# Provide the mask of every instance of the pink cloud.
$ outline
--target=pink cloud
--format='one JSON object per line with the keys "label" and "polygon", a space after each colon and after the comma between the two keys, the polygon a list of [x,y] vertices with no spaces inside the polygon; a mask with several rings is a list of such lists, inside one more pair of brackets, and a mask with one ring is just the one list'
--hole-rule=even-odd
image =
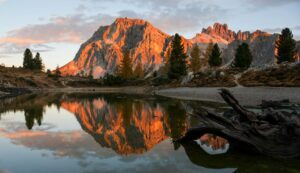
{"label": "pink cloud", "polygon": [[86,16],[82,14],[77,14],[68,16],[51,18],[48,22],[44,24],[40,24],[28,25],[24,27],[9,31],[5,37],[0,38],[0,53],[4,54],[18,53],[22,52],[26,48],[30,48],[39,50],[41,48],[42,51],[47,51],[54,49],[51,47],[47,46],[47,44],[52,43],[64,43],[81,44],[90,37],[96,31],[99,26],[104,25],[110,24],[114,19],[114,17],[108,15],[100,14],[92,16]]}
{"label": "pink cloud", "polygon": [[37,40],[26,38],[19,38],[10,37],[6,38],[0,38],[0,43],[10,43],[22,45],[35,44],[43,43],[46,41],[42,40]]}
{"label": "pink cloud", "polygon": [[6,37],[1,39],[8,41],[14,41],[14,43],[24,43],[22,42],[16,42],[16,40],[23,40],[30,44],[31,43],[55,43],[59,42],[76,43],[80,43],[93,33],[89,32],[96,30],[98,26],[96,26],[96,21],[87,22],[85,17],[80,15],[74,15],[76,16],[62,17],[58,17],[50,19],[49,23],[43,24],[29,25],[15,30],[9,31]]}

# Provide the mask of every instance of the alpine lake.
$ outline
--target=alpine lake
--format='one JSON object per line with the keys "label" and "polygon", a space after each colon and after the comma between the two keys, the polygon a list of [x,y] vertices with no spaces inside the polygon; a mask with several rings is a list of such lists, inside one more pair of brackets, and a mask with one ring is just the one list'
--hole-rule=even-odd
{"label": "alpine lake", "polygon": [[285,173],[295,173],[300,172],[300,159],[293,159],[285,160],[266,157],[253,153],[237,152],[232,150],[227,140],[209,133],[196,140],[183,145],[172,141],[183,136],[189,128],[195,127],[202,120],[190,114],[195,107],[202,107],[220,113],[229,108],[224,104],[200,101],[185,101],[153,96],[115,94],[45,93],[20,95],[19,97],[0,100],[0,173],[86,173],[107,172],[112,173],[127,172],[136,173],[140,172],[145,173],[151,172],[162,173],[170,172],[175,173],[231,173],[235,172],[248,173]]}

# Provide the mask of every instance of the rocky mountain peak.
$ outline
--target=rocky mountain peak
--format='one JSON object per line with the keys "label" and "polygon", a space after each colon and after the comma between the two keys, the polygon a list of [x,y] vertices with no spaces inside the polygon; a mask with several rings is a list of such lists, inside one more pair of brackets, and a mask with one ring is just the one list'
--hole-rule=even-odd
{"label": "rocky mountain peak", "polygon": [[[215,23],[212,28],[211,26],[206,29],[204,28],[201,33],[204,34],[206,34],[216,39],[217,39],[217,42],[219,42],[218,40],[225,39],[222,42],[228,41],[226,42],[233,42],[231,41],[235,40],[235,36],[236,34],[232,30],[228,29],[228,25],[226,24]],[[212,40],[214,40],[213,38]]]}
{"label": "rocky mountain peak", "polygon": [[252,33],[248,31],[240,31],[236,32],[229,29],[227,24],[216,23],[212,26],[210,26],[207,28],[202,29],[202,32],[192,39],[194,42],[201,41],[207,42],[213,41],[211,42],[219,43],[228,44],[236,40],[238,40],[245,41],[249,39],[253,39],[259,36],[270,36],[271,34],[258,30]]}
{"label": "rocky mountain peak", "polygon": [[[143,66],[145,73],[149,75],[158,70],[164,65],[168,50],[170,50],[173,37],[161,31],[146,21],[141,19],[117,18],[111,25],[105,26],[101,26],[93,35],[89,40],[82,44],[74,59],[69,63],[61,68],[62,75],[68,75],[89,74],[92,69],[94,78],[99,78],[107,73],[112,74],[114,73],[116,68],[120,63],[123,57],[123,50],[129,50],[134,69],[140,61]],[[206,45],[211,42],[222,44],[222,49],[228,49],[232,43],[243,41],[247,41],[250,43],[258,43],[253,50],[263,46],[264,40],[269,43],[266,50],[268,54],[274,54],[274,39],[270,39],[264,38],[271,36],[268,33],[258,30],[252,33],[248,31],[244,32],[240,31],[236,32],[230,30],[227,24],[215,23],[214,25],[204,29],[192,39],[188,40],[182,37],[182,41],[185,49],[188,53],[193,44],[198,44],[205,52]],[[259,58],[266,56],[263,53]]]}
{"label": "rocky mountain peak", "polygon": [[263,36],[265,37],[273,35],[272,34],[259,30],[254,31],[251,35],[251,39],[252,39]]}
{"label": "rocky mountain peak", "polygon": [[[159,30],[155,28],[148,22],[141,19],[120,18],[117,18],[111,25],[107,26],[101,27],[98,29],[90,40],[92,41],[97,40],[101,40],[107,43],[108,42],[113,42],[119,44],[122,48],[122,43],[123,43],[127,42],[123,39],[131,40],[134,39],[142,39],[146,36],[146,32],[160,32]],[[128,45],[128,49],[132,48]],[[129,39],[128,37],[132,38],[133,39]]]}
{"label": "rocky mountain peak", "polygon": [[228,30],[228,25],[226,24],[215,23],[213,26],[212,34],[215,34],[213,33],[220,35],[228,35],[226,34],[233,32],[230,30]]}
{"label": "rocky mountain peak", "polygon": [[171,37],[153,26],[150,23],[140,19],[118,18],[111,25],[100,27],[88,41],[83,44],[76,55],[75,59],[61,69],[62,74],[65,75],[88,74],[91,69],[93,70],[94,77],[98,78],[106,73],[112,74],[120,63],[123,56],[122,52],[126,49],[130,51],[130,56],[132,60],[134,68],[138,62],[142,63],[145,71],[150,72],[159,68],[164,63],[164,56],[167,50],[170,45]]}
{"label": "rocky mountain peak", "polygon": [[148,22],[142,19],[135,19],[124,17],[126,18],[117,18],[114,22],[114,24],[127,25],[131,26],[134,25],[142,25],[149,24]]}
{"label": "rocky mountain peak", "polygon": [[228,31],[228,25],[227,24],[223,24],[216,22],[213,26],[214,29],[217,30],[221,30]]}

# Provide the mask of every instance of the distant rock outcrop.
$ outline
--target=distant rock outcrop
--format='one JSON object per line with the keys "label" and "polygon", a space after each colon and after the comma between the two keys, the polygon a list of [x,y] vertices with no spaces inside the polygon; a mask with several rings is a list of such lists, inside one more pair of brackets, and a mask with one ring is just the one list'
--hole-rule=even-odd
{"label": "distant rock outcrop", "polygon": [[229,44],[232,42],[237,40],[244,41],[251,39],[253,39],[259,36],[267,36],[271,35],[267,33],[262,31],[258,30],[252,33],[248,32],[250,31],[241,32],[243,31],[238,31],[237,33],[229,29],[228,28],[227,24],[225,24],[215,23],[212,28],[210,25],[207,29],[203,29],[201,33],[196,35],[191,41],[194,43],[198,43],[199,42],[204,43],[208,43],[212,41],[212,42],[217,43]]}
{"label": "distant rock outcrop", "polygon": [[225,49],[222,55],[224,64],[226,64],[230,65],[234,59],[236,50],[238,46],[244,42],[246,42],[249,44],[253,59],[251,66],[252,67],[262,67],[273,64],[275,61],[275,43],[278,37],[279,36],[275,34],[271,35],[260,35],[255,32],[246,40],[240,41],[242,40],[236,40],[229,44],[227,48],[228,49]]}
{"label": "distant rock outcrop", "polygon": [[229,30],[227,24],[223,24],[223,25],[219,23],[215,23],[212,28],[210,25],[207,29],[202,29],[202,32],[192,39],[192,42],[197,42],[208,43],[210,42],[227,44],[235,40],[236,38],[236,33],[231,30]]}
{"label": "distant rock outcrop", "polygon": [[[276,63],[275,52],[276,54],[276,41],[280,35],[276,34],[270,34],[259,31],[254,31],[256,32],[252,33],[248,39],[243,41],[239,40],[234,41],[228,45],[227,49],[225,49],[222,56],[225,64],[230,65],[233,60],[235,56],[235,51],[238,46],[243,42],[247,42],[249,44],[251,52],[253,56],[253,61],[251,65],[251,67],[264,67],[269,66]],[[296,53],[295,60],[299,62],[300,60],[300,41],[297,41],[296,49]]]}
{"label": "distant rock outcrop", "polygon": [[211,26],[206,29],[203,29],[201,33],[196,35],[191,41],[194,43],[209,43],[211,42],[219,44],[223,51],[222,55],[223,59],[223,63],[229,65],[233,61],[237,47],[244,42],[247,42],[250,46],[251,52],[253,56],[253,61],[251,67],[260,67],[272,64],[275,59],[274,52],[275,54],[275,42],[277,38],[277,35],[273,34],[274,35],[258,30],[252,33],[248,31],[243,32],[241,31],[235,32],[229,29],[228,28],[227,24],[215,23],[212,28]]}

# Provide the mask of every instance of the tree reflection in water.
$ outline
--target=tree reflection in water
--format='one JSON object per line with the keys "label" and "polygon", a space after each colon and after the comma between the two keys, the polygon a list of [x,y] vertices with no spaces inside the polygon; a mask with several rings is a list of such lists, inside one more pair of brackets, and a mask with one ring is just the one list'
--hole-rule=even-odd
{"label": "tree reflection in water", "polygon": [[32,129],[35,125],[42,126],[43,116],[46,106],[51,107],[52,105],[56,106],[57,110],[59,111],[62,100],[63,95],[58,93],[54,94],[46,93],[41,93],[39,94],[32,94],[24,95],[14,98],[10,98],[2,100],[1,99],[0,106],[0,119],[3,112],[4,113],[11,111],[17,112],[18,111],[24,111],[25,121],[26,126],[28,130],[32,130]]}
{"label": "tree reflection in water", "polygon": [[35,122],[40,126],[42,125],[42,121],[43,117],[44,109],[43,107],[36,107],[32,108],[28,108],[24,109],[24,112],[26,124],[27,128],[30,130],[32,129],[35,123]]}
{"label": "tree reflection in water", "polygon": [[174,104],[172,104],[167,107],[167,113],[166,117],[168,126],[169,127],[171,132],[171,136],[173,139],[177,139],[183,136],[185,133],[187,129],[187,117],[186,112],[180,103],[181,102],[177,102]]}

